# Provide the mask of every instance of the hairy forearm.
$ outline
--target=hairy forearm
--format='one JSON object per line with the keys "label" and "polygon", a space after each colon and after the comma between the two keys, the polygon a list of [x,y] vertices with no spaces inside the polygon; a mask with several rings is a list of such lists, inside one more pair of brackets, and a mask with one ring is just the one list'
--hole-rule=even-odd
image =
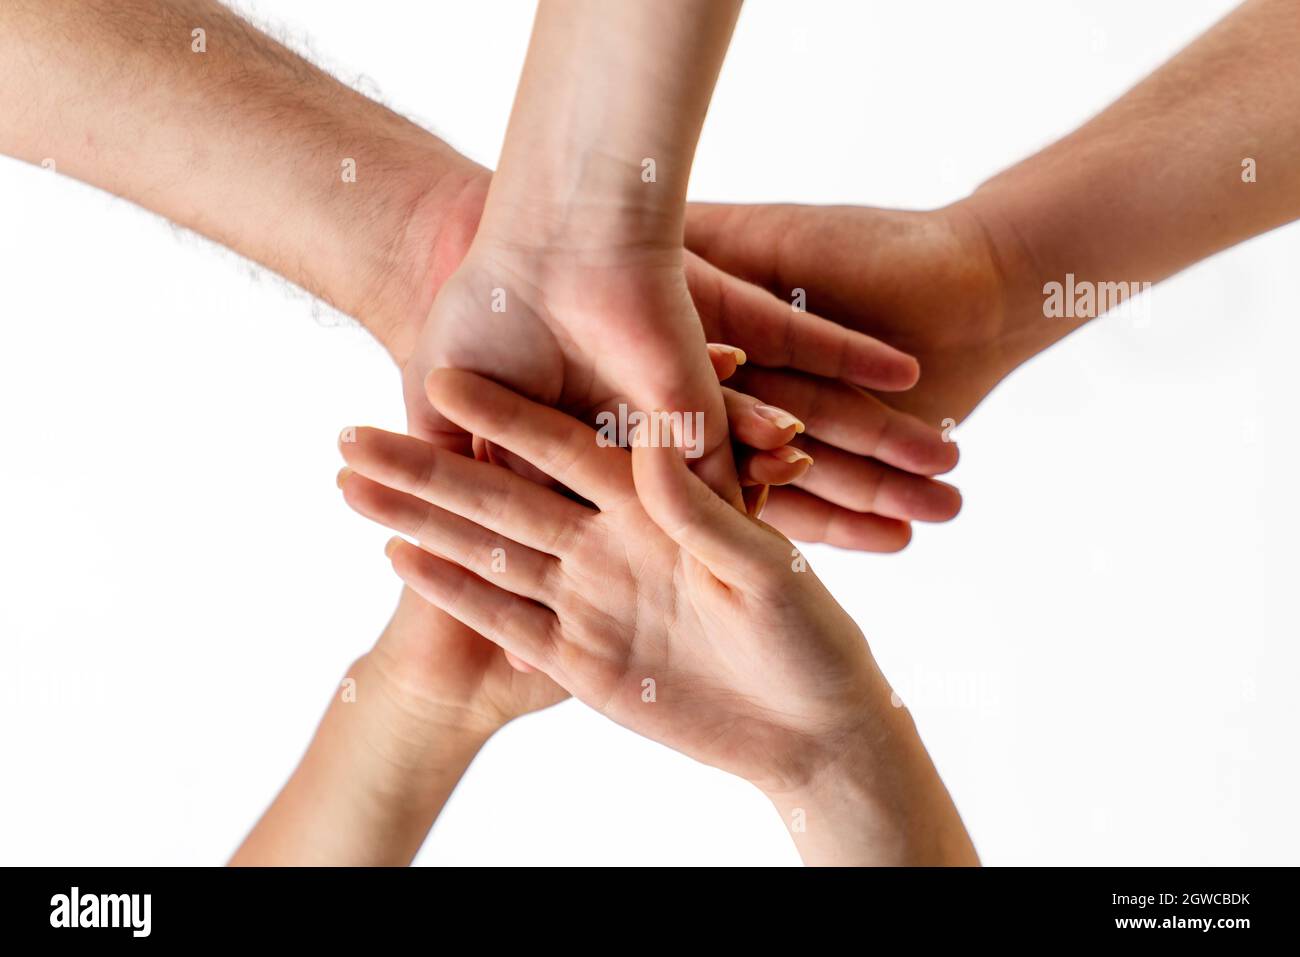
{"label": "hairy forearm", "polygon": [[587,236],[594,248],[607,243],[680,245],[689,170],[711,96],[740,7],[740,0],[541,0],[498,171],[493,180],[483,227],[572,244]]}
{"label": "hairy forearm", "polygon": [[429,265],[410,249],[431,249],[441,209],[479,169],[434,136],[345,86],[257,30],[214,0],[6,0],[0,6],[0,151],[86,181],[203,234],[266,266],[364,323],[396,354],[420,292],[417,275]]}
{"label": "hairy forearm", "polygon": [[[964,203],[983,220],[1012,275],[1011,295],[1028,304],[1043,299],[1043,284],[1074,274],[1077,281],[1155,283],[1214,253],[1300,216],[1300,21],[1300,11],[1292,0],[1249,0],[1093,120],[1050,147],[989,181]],[[1031,353],[1082,324],[1072,320],[1035,321],[1031,309],[1021,309],[1025,329],[1015,330]],[[1253,160],[1256,182],[1245,175]]]}

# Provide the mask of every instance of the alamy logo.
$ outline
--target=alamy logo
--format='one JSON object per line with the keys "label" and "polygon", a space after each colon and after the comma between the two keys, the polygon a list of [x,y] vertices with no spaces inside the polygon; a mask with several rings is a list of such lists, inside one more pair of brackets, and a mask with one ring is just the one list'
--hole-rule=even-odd
{"label": "alamy logo", "polygon": [[151,928],[151,894],[81,894],[78,887],[73,886],[69,894],[56,894],[51,899],[50,925],[57,928],[131,928],[134,937],[149,937]]}
{"label": "alamy logo", "polygon": [[692,413],[657,411],[648,413],[637,410],[629,410],[626,404],[620,403],[617,412],[603,411],[597,414],[597,444],[601,447],[628,447],[641,446],[653,448],[682,447],[686,458],[699,458],[703,453],[703,412]]}
{"label": "alamy logo", "polygon": [[1145,295],[1151,288],[1152,282],[1103,282],[1077,281],[1074,273],[1067,273],[1064,283],[1056,281],[1047,282],[1043,288],[1044,301],[1043,314],[1045,318],[1069,318],[1092,319],[1108,313],[1118,317],[1130,317],[1140,320],[1149,319],[1150,297]]}

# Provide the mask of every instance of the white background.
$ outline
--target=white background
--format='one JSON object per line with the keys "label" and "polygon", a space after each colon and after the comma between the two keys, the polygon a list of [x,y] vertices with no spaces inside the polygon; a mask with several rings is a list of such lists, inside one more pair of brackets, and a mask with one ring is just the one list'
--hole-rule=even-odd
{"label": "white background", "polygon": [[[0,161],[0,862],[58,864],[221,863],[291,771],[343,669],[377,637],[399,590],[380,549],[388,534],[349,512],[334,486],[337,430],[348,423],[403,427],[397,375],[378,346],[270,275],[125,203],[38,169]],[[1155,289],[1148,326],[1105,320],[1019,371],[960,430],[965,511],[951,525],[921,528],[905,554],[879,557],[810,548],[812,564],[862,625],[880,662],[909,704],[987,864],[1296,863],[1296,534],[1296,272],[1300,233],[1291,227],[1236,248]],[[701,145],[691,193],[695,199],[828,202],[913,207],[941,205],[1083,121],[1233,6],[1229,1],[755,2],[744,10]],[[481,753],[420,854],[420,863],[794,863],[797,859],[778,817],[749,786],[640,739],[571,702],[508,727]],[[370,3],[280,0],[253,8],[334,69],[490,166],[498,153],[533,11],[526,2]]]}

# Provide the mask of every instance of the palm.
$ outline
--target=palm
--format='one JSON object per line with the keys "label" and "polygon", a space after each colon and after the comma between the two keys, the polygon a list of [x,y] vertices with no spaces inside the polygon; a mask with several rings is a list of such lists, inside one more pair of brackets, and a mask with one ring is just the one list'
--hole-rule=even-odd
{"label": "palm", "polygon": [[[846,709],[859,705],[867,693],[858,683],[868,651],[859,631],[828,599],[812,572],[802,572],[780,596],[754,597],[726,586],[657,528],[634,497],[619,509],[599,513],[581,535],[592,555],[569,564],[563,602],[554,607],[566,646],[582,650],[563,663],[557,679],[580,698],[620,724],[706,762],[751,780],[766,773],[794,779],[804,754],[799,742],[840,725]],[[808,634],[808,621],[827,615],[826,608],[836,609],[815,636]],[[746,620],[749,641],[735,641],[734,624]],[[773,547],[788,553],[790,545],[772,531]]]}
{"label": "palm", "polygon": [[473,251],[437,295],[417,348],[403,373],[411,433],[449,447],[467,451],[469,438],[430,407],[424,392],[424,379],[433,368],[452,367],[484,374],[539,402],[560,408],[589,422],[595,412],[625,403],[634,408],[699,410],[705,413],[705,453],[728,458],[726,467],[716,463],[711,474],[725,476],[730,472],[725,416],[720,391],[706,352],[704,333],[687,291],[680,258],[629,269],[568,263],[556,267],[501,253]]}

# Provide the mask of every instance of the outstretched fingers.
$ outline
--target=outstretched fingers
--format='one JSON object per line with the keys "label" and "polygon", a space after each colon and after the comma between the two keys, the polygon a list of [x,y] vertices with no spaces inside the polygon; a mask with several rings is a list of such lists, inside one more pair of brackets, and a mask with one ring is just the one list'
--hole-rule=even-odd
{"label": "outstretched fingers", "polygon": [[345,460],[352,469],[379,484],[414,497],[541,552],[561,556],[580,523],[593,513],[556,492],[491,463],[478,461],[434,447],[418,439],[371,428],[346,429],[339,444]]}
{"label": "outstretched fingers", "polygon": [[553,408],[535,403],[488,379],[462,370],[440,369],[431,373],[425,383],[431,402],[450,419],[468,431],[510,451],[603,510],[618,504],[631,494],[630,465],[624,451],[581,422]]}
{"label": "outstretched fingers", "polygon": [[918,380],[920,372],[917,359],[877,339],[806,311],[800,302],[782,300],[766,290],[718,269],[690,252],[686,258],[686,274],[691,293],[707,333],[712,338],[740,344],[754,363],[764,366],[797,370],[883,391],[897,391],[911,388]]}
{"label": "outstretched fingers", "polygon": [[937,475],[956,467],[959,455],[956,444],[945,441],[941,431],[912,416],[889,407],[873,396],[846,384],[796,373],[746,367],[736,376],[735,387],[791,412],[806,424],[807,434],[827,444],[857,455],[869,456],[900,469],[920,475]]}
{"label": "outstretched fingers", "polygon": [[558,619],[549,609],[506,591],[454,563],[434,555],[400,538],[390,541],[385,551],[399,577],[422,598],[505,650],[510,656],[532,668],[546,672],[551,659],[558,632]]}
{"label": "outstretched fingers", "polygon": [[460,564],[485,580],[493,581],[508,591],[545,603],[552,599],[560,572],[558,559],[490,531],[460,516],[415,497],[380,484],[347,468],[339,474],[338,483],[349,506],[364,517],[417,540],[422,548]]}

